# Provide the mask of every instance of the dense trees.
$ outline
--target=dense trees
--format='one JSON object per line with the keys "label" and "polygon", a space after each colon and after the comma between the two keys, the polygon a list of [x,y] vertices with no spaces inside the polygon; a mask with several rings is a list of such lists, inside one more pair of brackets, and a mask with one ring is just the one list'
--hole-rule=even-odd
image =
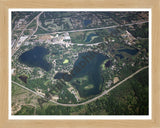
{"label": "dense trees", "polygon": [[[41,107],[37,107],[37,115],[70,115],[74,114],[81,115],[148,115],[148,71],[146,68],[145,70],[141,72],[121,85],[116,88],[107,95],[106,95],[95,101],[88,104],[82,106],[72,107],[66,107],[55,105],[48,104],[46,108],[46,102],[39,102]],[[17,113],[17,114],[21,115],[22,114],[26,114],[27,110],[24,110],[27,108],[23,106],[22,110]],[[28,110],[28,114],[32,114],[30,113],[33,112],[33,109],[32,107]]]}

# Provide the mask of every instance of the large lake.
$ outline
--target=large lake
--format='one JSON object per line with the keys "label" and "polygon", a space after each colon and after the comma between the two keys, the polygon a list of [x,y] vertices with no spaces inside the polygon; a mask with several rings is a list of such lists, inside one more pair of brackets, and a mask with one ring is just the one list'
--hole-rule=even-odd
{"label": "large lake", "polygon": [[32,49],[23,53],[24,54],[20,55],[19,60],[20,62],[27,65],[27,66],[34,67],[39,67],[45,70],[45,71],[49,71],[52,67],[51,64],[48,63],[45,58],[46,55],[50,53],[49,52],[48,49],[45,48],[41,46],[37,46]]}
{"label": "large lake", "polygon": [[[83,53],[79,53],[79,54],[78,58],[74,64],[73,69],[72,69],[74,74],[75,74],[70,81],[73,86],[77,89],[81,97],[87,97],[99,94],[101,91],[102,87],[100,86],[103,82],[103,77],[102,79],[100,71],[100,66],[108,57],[102,54],[93,52],[87,52]],[[67,73],[64,73],[60,72],[55,75],[55,79],[62,79],[62,76]],[[78,72],[76,72],[78,69],[79,67],[80,71]],[[81,63],[82,64],[84,65],[82,67]],[[91,54],[93,55],[95,56],[91,56]],[[83,61],[85,63],[82,63]]]}

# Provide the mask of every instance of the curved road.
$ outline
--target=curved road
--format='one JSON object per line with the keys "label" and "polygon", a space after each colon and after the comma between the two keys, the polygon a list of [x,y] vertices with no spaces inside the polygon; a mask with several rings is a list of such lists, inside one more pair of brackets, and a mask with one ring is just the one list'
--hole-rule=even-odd
{"label": "curved road", "polygon": [[[33,33],[31,36],[30,34],[30,38],[32,35],[34,35],[38,28],[39,25],[38,22],[39,24],[38,20],[40,16],[43,12],[43,11],[40,13],[31,20],[25,27],[20,34],[17,40],[13,45],[12,52],[12,57],[19,48],[16,48],[17,45],[19,40],[20,40],[20,38],[23,34],[24,32],[31,23],[36,19],[37,20],[37,24],[36,29]],[[15,50],[14,48],[15,46]],[[24,41],[23,40],[23,42],[24,42]],[[21,42],[21,44],[22,44],[22,43]],[[19,45],[19,47],[20,47],[20,46]]]}
{"label": "curved road", "polygon": [[[121,81],[112,87],[110,89],[106,90],[96,97],[94,97],[94,98],[89,100],[82,103],[76,104],[67,104],[59,103],[55,101],[51,100],[50,101],[58,105],[65,106],[75,106],[84,105],[96,100],[101,97],[105,95],[115,88],[121,84],[134,76],[138,73],[147,68],[149,67],[147,66],[144,67],[138,70],[129,76],[125,78],[125,79]],[[31,92],[43,98],[46,98],[44,96],[39,94],[35,92],[30,89],[29,89],[24,86],[17,83],[13,81],[11,82]]]}

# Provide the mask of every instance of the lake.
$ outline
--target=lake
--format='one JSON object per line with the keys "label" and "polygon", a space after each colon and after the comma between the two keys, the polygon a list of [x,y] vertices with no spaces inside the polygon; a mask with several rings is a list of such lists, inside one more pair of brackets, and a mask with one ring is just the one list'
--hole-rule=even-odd
{"label": "lake", "polygon": [[25,83],[27,83],[27,81],[28,77],[24,75],[22,75],[18,77],[19,79]]}
{"label": "lake", "polygon": [[110,67],[111,63],[110,59],[109,62],[108,60],[105,64],[105,67]]}
{"label": "lake", "polygon": [[138,50],[136,49],[121,49],[117,51],[121,52],[125,52],[131,55],[133,55],[137,54]]}
{"label": "lake", "polygon": [[90,20],[84,20],[84,23],[85,27],[93,22]]}
{"label": "lake", "polygon": [[125,58],[124,57],[124,56],[120,54],[116,54],[115,56],[117,56],[121,59]]}
{"label": "lake", "polygon": [[46,61],[45,57],[48,53],[49,55],[49,53],[48,49],[45,48],[41,46],[37,46],[32,49],[23,53],[20,55],[18,61],[19,59],[20,63],[22,63],[30,67],[39,67],[46,71],[50,71],[52,67],[51,64]]}
{"label": "lake", "polygon": [[90,42],[90,41],[93,36],[97,36],[95,35],[97,34],[91,33],[87,36],[87,40],[86,38],[85,42]]}
{"label": "lake", "polygon": [[[84,53],[79,53],[78,58],[74,64],[72,71],[72,78],[69,82],[77,89],[81,97],[88,97],[99,94],[102,91],[102,87],[100,85],[102,84],[103,80],[102,76],[101,78],[101,73],[100,66],[108,57],[102,54],[93,52],[86,52]],[[66,73],[62,73],[58,73],[55,75],[55,79],[62,79],[62,76],[65,74],[66,76]],[[66,81],[65,78],[64,80]]]}

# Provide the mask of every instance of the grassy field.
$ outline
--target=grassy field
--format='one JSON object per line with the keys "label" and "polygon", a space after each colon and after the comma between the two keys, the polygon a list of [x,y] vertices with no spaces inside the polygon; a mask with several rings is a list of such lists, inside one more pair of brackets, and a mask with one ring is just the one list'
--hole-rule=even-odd
{"label": "grassy field", "polygon": [[67,64],[69,61],[70,60],[66,59],[63,61],[63,64]]}
{"label": "grassy field", "polygon": [[[38,96],[24,89],[13,83],[12,84],[12,100],[11,98],[12,102],[12,114],[16,114],[17,112],[23,115],[24,114],[34,115],[34,113],[31,113],[30,114],[29,110],[31,106],[33,112],[33,108],[38,105],[38,104],[37,100]],[[17,111],[22,110],[19,112]],[[27,113],[28,111],[29,113]]]}

